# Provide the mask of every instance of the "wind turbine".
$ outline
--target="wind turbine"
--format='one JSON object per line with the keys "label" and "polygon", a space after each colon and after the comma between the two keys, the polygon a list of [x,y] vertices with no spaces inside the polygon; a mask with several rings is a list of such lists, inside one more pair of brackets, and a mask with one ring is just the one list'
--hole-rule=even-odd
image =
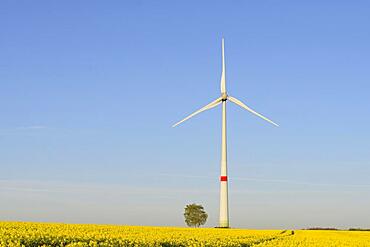
{"label": "wind turbine", "polygon": [[227,147],[226,124],[226,104],[228,100],[243,108],[253,114],[274,125],[279,126],[269,119],[258,113],[249,107],[239,100],[227,94],[226,87],[225,61],[224,50],[224,39],[222,39],[222,63],[221,86],[221,97],[220,97],[203,107],[188,116],[182,120],[171,126],[174,127],[196,115],[202,112],[213,108],[217,106],[222,103],[222,134],[221,157],[221,165],[220,188],[220,203],[219,226],[221,228],[229,228],[229,222],[228,199],[228,188],[227,165]]}

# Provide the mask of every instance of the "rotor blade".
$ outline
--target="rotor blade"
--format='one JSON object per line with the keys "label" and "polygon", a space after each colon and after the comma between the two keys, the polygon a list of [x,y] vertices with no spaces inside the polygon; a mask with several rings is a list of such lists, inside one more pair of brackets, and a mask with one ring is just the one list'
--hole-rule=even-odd
{"label": "rotor blade", "polygon": [[276,126],[280,126],[269,119],[258,113],[244,104],[244,103],[237,99],[231,96],[228,96],[228,100],[229,100],[243,108],[254,114],[268,122]]}
{"label": "rotor blade", "polygon": [[216,106],[222,102],[222,98],[221,97],[217,99],[208,104],[195,112],[191,114],[182,120],[173,125],[172,127],[174,127],[185,121],[189,119],[197,114],[198,114],[206,110],[208,110]]}
{"label": "rotor blade", "polygon": [[221,94],[226,93],[226,78],[225,63],[224,46],[224,40],[222,37],[222,66],[221,83]]}

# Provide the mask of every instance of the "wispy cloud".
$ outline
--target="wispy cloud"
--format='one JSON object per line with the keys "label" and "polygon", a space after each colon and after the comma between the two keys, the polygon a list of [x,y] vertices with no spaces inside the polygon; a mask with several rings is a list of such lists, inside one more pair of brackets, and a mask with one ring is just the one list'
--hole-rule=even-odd
{"label": "wispy cloud", "polygon": [[16,128],[16,129],[23,130],[35,130],[48,128],[46,126],[42,125],[31,125],[29,126],[21,126]]}
{"label": "wispy cloud", "polygon": [[43,125],[29,125],[27,126],[21,126],[10,128],[6,128],[0,129],[0,136],[12,135],[16,134],[20,134],[32,132],[39,131],[46,129],[47,129],[47,126]]}
{"label": "wispy cloud", "polygon": [[157,195],[177,196],[179,192],[184,193],[201,194],[210,192],[209,190],[195,191],[191,189],[148,186],[132,186],[121,184],[110,184],[88,183],[69,182],[53,181],[20,180],[0,180],[0,192],[5,191],[29,192],[55,193],[80,194],[95,194],[106,195],[110,194],[121,195]]}
{"label": "wispy cloud", "polygon": [[[320,183],[305,181],[294,180],[282,179],[259,178],[246,177],[234,177],[231,179],[239,181],[251,181],[265,183],[275,183],[292,184],[297,185],[318,186],[333,186],[352,187],[361,187],[370,188],[370,184],[356,184],[334,183]],[[172,174],[162,173],[158,175],[160,176],[173,177],[179,178],[190,179],[215,179],[216,175],[201,176],[197,175],[190,175]]]}

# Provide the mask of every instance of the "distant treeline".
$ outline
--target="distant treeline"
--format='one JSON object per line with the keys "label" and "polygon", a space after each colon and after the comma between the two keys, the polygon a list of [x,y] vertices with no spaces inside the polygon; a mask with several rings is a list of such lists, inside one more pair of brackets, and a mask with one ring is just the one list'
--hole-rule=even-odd
{"label": "distant treeline", "polygon": [[305,230],[340,230],[336,228],[326,227],[313,227],[304,229]]}
{"label": "distant treeline", "polygon": [[312,228],[307,228],[303,230],[341,230],[356,231],[370,231],[370,227],[369,229],[357,228],[341,229],[334,228],[330,227],[310,227]]}

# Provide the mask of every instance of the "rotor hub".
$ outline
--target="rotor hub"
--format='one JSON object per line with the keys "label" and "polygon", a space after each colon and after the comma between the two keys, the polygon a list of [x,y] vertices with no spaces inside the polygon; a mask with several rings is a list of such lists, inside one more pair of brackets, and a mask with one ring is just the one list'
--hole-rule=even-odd
{"label": "rotor hub", "polygon": [[226,101],[228,96],[227,95],[226,93],[222,93],[221,98],[222,96],[221,100],[222,98],[222,101]]}

